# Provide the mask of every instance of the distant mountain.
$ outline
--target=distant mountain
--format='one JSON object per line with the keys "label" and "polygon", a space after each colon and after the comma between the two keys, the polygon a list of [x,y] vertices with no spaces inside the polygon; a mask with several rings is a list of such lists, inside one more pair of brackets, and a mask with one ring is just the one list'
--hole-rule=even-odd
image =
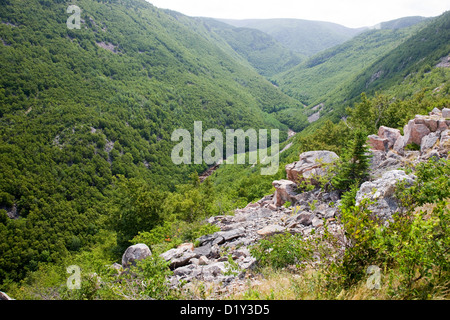
{"label": "distant mountain", "polygon": [[298,53],[306,56],[310,56],[324,50],[340,44],[350,39],[367,28],[350,28],[334,23],[318,21],[313,21],[298,19],[257,19],[241,20],[221,19],[219,20],[237,27],[255,28],[270,35],[285,46],[290,49]]}
{"label": "distant mountain", "polygon": [[420,16],[413,16],[409,17],[405,17],[389,21],[383,22],[375,26],[374,27],[374,28],[379,29],[400,29],[409,27],[415,25],[428,19],[430,18],[428,18]]}
{"label": "distant mountain", "polygon": [[300,63],[302,59],[301,55],[292,51],[268,34],[256,29],[241,27],[235,27],[217,20],[205,18],[200,18],[207,28],[219,35],[239,54],[243,57],[262,75],[269,76],[285,71]]}

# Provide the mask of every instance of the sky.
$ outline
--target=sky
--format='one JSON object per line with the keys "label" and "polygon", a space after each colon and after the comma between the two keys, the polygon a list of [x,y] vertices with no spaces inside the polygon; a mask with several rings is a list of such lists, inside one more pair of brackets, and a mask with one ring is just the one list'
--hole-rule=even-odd
{"label": "sky", "polygon": [[419,16],[432,17],[437,16],[450,9],[450,0],[331,0],[146,0],[159,8],[175,10],[189,16],[198,16],[215,18],[238,19],[296,18],[301,19],[334,22],[345,26],[354,28],[366,26],[373,26],[381,22],[408,16]]}

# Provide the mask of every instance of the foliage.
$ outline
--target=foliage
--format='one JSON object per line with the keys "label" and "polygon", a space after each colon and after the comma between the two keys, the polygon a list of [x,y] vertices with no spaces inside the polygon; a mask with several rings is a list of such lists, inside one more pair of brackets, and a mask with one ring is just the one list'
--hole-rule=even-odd
{"label": "foliage", "polygon": [[355,131],[353,140],[350,140],[347,146],[344,150],[339,162],[336,167],[336,172],[331,181],[333,187],[341,191],[348,191],[352,185],[356,184],[360,185],[368,176],[369,159],[368,152],[368,147],[366,146],[367,134],[363,131],[358,130]]}
{"label": "foliage", "polygon": [[[449,254],[448,250],[450,243],[448,191],[447,187],[449,160],[432,161],[419,165],[416,169],[417,178],[413,185],[407,188],[403,186],[398,189],[397,195],[404,205],[404,211],[398,212],[391,221],[381,221],[369,208],[370,202],[365,198],[357,207],[354,203],[356,187],[344,194],[340,207],[339,219],[343,227],[343,233],[331,232],[326,223],[322,234],[308,240],[288,234],[275,236],[268,240],[263,240],[252,248],[251,252],[261,266],[269,266],[276,269],[294,265],[298,267],[315,269],[323,281],[318,285],[332,295],[350,290],[367,279],[367,271],[370,266],[377,266],[386,275],[380,280],[385,281],[386,295],[392,298],[403,299],[427,299],[447,293],[450,277]],[[416,206],[431,203],[432,207],[427,210]]]}
{"label": "foliage", "polygon": [[300,265],[304,260],[308,260],[312,258],[313,252],[302,239],[302,235],[292,235],[288,233],[275,235],[268,239],[262,239],[255,245],[251,247],[250,252],[257,260],[260,265],[265,266],[270,266],[274,268],[281,268],[290,265]]}
{"label": "foliage", "polygon": [[413,32],[414,28],[409,29],[395,30],[373,30],[364,32],[345,42],[315,55],[291,69],[273,77],[283,91],[308,105],[312,106],[319,105],[327,95],[332,93],[338,86],[348,86],[355,74],[376,61],[380,55],[393,49],[398,45]]}
{"label": "foliage", "polygon": [[[204,130],[215,127],[223,132],[228,128],[277,128],[287,132],[287,127],[266,111],[278,106],[299,110],[300,104],[280,91],[243,61],[233,50],[195,19],[181,15],[177,17],[142,0],[124,1],[77,1],[81,9],[81,29],[67,29],[67,3],[42,1],[13,1],[5,2],[0,8],[0,153],[0,208],[1,212],[0,284],[7,279],[18,281],[31,271],[36,271],[41,262],[56,263],[70,253],[86,249],[95,242],[95,236],[100,230],[115,229],[120,251],[139,231],[148,230],[161,223],[163,211],[189,221],[210,214],[227,211],[231,207],[227,197],[221,198],[222,206],[208,197],[206,190],[182,190],[176,196],[177,186],[188,182],[190,173],[202,172],[208,168],[205,163],[177,166],[171,160],[171,133],[180,127],[192,132],[193,121],[202,121]],[[4,211],[16,213],[19,219],[5,219]],[[164,206],[166,197],[171,199],[173,211]]]}

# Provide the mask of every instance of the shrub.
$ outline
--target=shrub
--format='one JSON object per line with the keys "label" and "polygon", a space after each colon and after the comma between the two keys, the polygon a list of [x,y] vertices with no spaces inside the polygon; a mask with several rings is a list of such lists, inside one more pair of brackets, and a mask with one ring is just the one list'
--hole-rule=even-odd
{"label": "shrub", "polygon": [[268,239],[264,239],[250,248],[250,252],[257,260],[261,266],[270,266],[274,268],[282,268],[291,265],[298,265],[304,261],[312,259],[312,250],[309,248],[307,243],[302,240],[302,235],[292,235],[288,233],[275,235]]}

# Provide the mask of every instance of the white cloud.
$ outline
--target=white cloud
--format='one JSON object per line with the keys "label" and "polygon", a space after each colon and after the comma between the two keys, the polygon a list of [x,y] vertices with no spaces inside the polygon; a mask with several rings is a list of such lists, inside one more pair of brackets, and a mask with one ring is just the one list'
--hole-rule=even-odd
{"label": "white cloud", "polygon": [[215,0],[146,0],[158,7],[175,10],[190,16],[201,16],[219,18],[246,19],[251,18],[295,18],[311,20],[319,20],[339,23],[349,27],[371,26],[381,22],[407,16],[437,16],[450,9],[450,0],[333,0]]}

